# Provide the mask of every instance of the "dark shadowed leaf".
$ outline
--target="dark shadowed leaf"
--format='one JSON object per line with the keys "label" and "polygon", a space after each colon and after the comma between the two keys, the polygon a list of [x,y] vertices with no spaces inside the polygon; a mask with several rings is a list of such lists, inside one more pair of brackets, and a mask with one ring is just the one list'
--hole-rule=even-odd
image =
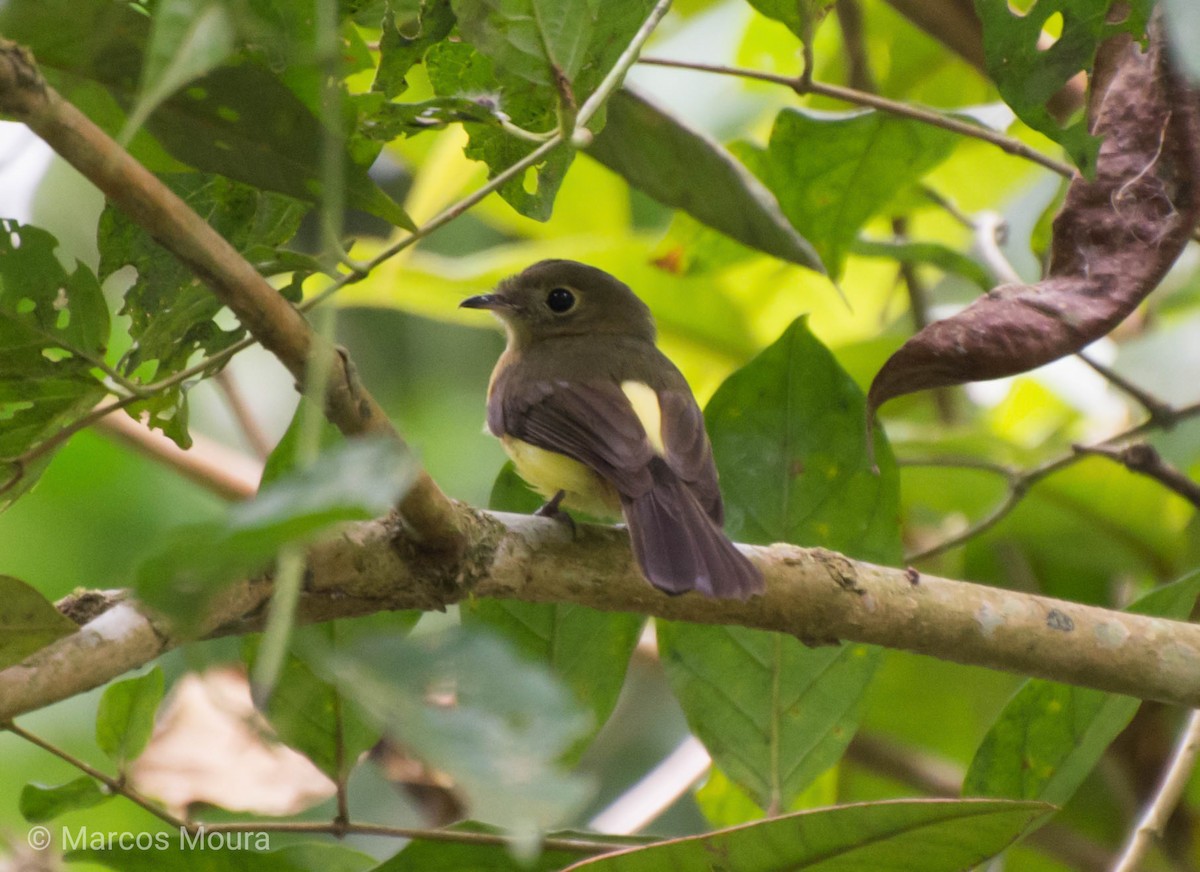
{"label": "dark shadowed leaf", "polygon": [[6,575],[0,575],[0,669],[22,661],[27,656],[58,639],[71,634],[78,629],[75,623],[64,615],[36,589],[16,578]]}
{"label": "dark shadowed leaf", "polygon": [[734,153],[768,185],[792,225],[810,242],[833,277],[839,275],[847,252],[863,223],[949,155],[958,139],[947,130],[874,111],[840,115],[822,114],[787,108],[777,116],[766,151],[744,143],[735,144]]}
{"label": "dark shadowed leaf", "polygon": [[1062,211],[1055,220],[1048,277],[1035,285],[1013,284],[998,287],[955,316],[929,325],[909,340],[876,374],[868,396],[871,414],[888,399],[918,390],[1017,374],[1075,352],[1111,331],[1153,290],[1183,249],[1200,213],[1200,134],[1194,94],[1178,93],[1156,40],[1147,55],[1130,46],[1101,102],[1095,131],[1104,136],[1093,182],[1077,177],[1070,185]]}
{"label": "dark shadowed leaf", "polygon": [[[799,319],[770,347],[724,382],[707,406],[706,415],[725,498],[729,533],[737,540],[823,546],[863,559],[894,563],[899,558],[897,470],[888,449],[881,443],[880,475],[870,473],[861,421],[865,402],[861,391]],[[879,660],[879,649],[862,645],[810,648],[792,637],[735,627],[659,623],[659,641],[665,670],[693,731],[704,742],[720,768],[764,809],[782,811],[809,783],[838,760],[857,727],[864,695]]]}
{"label": "dark shadowed leaf", "polygon": [[625,88],[609,98],[607,124],[589,148],[587,153],[659,202],[690,214],[697,220],[742,243],[782,259],[823,272],[822,263],[810,244],[786,221],[773,194],[719,144],[689,128],[672,115]]}
{"label": "dark shadowed leaf", "polygon": [[[1052,117],[1047,107],[1052,97],[1079,72],[1091,72],[1099,44],[1117,33],[1130,33],[1137,39],[1144,33],[1153,0],[1133,0],[1119,3],[1115,0],[1041,0],[1023,12],[1014,11],[1007,3],[976,0],[975,8],[983,26],[984,51],[987,68],[1004,99],[1023,121],[1061,144],[1084,173],[1091,176],[1101,139],[1088,133],[1085,119],[1079,119],[1062,128]],[[1044,25],[1053,15],[1061,19],[1061,34],[1049,49],[1038,46]],[[1113,7],[1120,7],[1121,15],[1112,16]]]}
{"label": "dark shadowed leaf", "polygon": [[139,756],[145,748],[153,730],[155,716],[164,694],[164,677],[161,668],[157,665],[144,675],[110,684],[101,698],[96,717],[96,742],[122,773],[128,764]]}
{"label": "dark shadowed leaf", "polygon": [[578,863],[569,869],[593,872],[656,872],[667,869],[691,870],[724,869],[752,872],[786,869],[808,872],[847,872],[851,870],[888,870],[892,872],[958,872],[975,867],[1039,825],[1054,809],[1044,803],[972,800],[900,800],[805,811],[698,836],[675,839]]}
{"label": "dark shadowed leaf", "polygon": [[[100,377],[110,333],[109,311],[95,274],[78,262],[69,272],[56,256],[57,239],[46,231],[5,219],[0,221],[0,461],[15,460],[30,448],[58,434],[62,427],[84,415],[107,393]],[[0,495],[0,508],[11,502],[35,484],[43,464],[0,464],[0,486],[12,481]]]}
{"label": "dark shadowed leaf", "polygon": [[22,789],[19,801],[19,811],[29,823],[42,823],[53,819],[66,812],[94,807],[112,798],[96,780],[89,776],[82,776],[64,784],[52,786],[35,783],[26,784]]}
{"label": "dark shadowed leaf", "polygon": [[[979,747],[963,782],[963,795],[1035,799],[1060,805],[1066,804],[1099,761],[1104,752],[1135,715],[1140,699],[1036,679],[1027,681],[1000,714]],[[1181,620],[1189,615],[1200,593],[1200,573],[1195,573],[1145,595],[1127,609],[1131,612]],[[1116,637],[1098,643],[1118,645],[1123,641]]]}

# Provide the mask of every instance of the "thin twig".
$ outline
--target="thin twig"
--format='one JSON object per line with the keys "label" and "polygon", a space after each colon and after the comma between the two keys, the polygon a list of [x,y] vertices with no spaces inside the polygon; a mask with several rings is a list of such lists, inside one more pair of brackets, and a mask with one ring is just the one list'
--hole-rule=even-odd
{"label": "thin twig", "polygon": [[199,434],[193,436],[193,445],[187,450],[181,449],[169,438],[124,414],[109,413],[95,423],[97,430],[118,440],[137,451],[162,463],[224,499],[231,500],[247,500],[256,493],[262,473],[262,463]]}
{"label": "thin twig", "polygon": [[223,369],[215,375],[215,380],[230,411],[255,455],[261,460],[265,460],[271,451],[270,443],[247,403],[236,381],[228,370]]}
{"label": "thin twig", "polygon": [[1190,502],[1200,510],[1200,485],[1164,460],[1154,447],[1144,442],[1138,442],[1120,449],[1102,445],[1088,447],[1080,445],[1073,446],[1075,453],[1103,456],[1118,462],[1131,471],[1150,477]]}
{"label": "thin twig", "polygon": [[1116,387],[1131,397],[1144,408],[1149,415],[1151,420],[1165,420],[1171,417],[1171,406],[1166,402],[1156,397],[1107,366],[1096,361],[1084,353],[1080,352],[1075,355],[1095,371]]}
{"label": "thin twig", "polygon": [[630,834],[639,832],[659,817],[710,770],[712,760],[704,746],[694,736],[688,736],[676,749],[587,823],[589,828],[607,834]]}
{"label": "thin twig", "polygon": [[1000,247],[1008,232],[1007,223],[999,213],[988,211],[978,213],[973,222],[976,244],[982,258],[991,270],[996,281],[1001,284],[1015,283],[1019,285],[1023,281]]}
{"label": "thin twig", "polygon": [[989,530],[1012,511],[1028,490],[1043,479],[1066,468],[1081,459],[1086,453],[1122,444],[1144,433],[1159,429],[1170,429],[1182,421],[1200,415],[1200,402],[1181,407],[1168,409],[1159,419],[1149,419],[1134,427],[1089,447],[1074,446],[1071,450],[1023,472],[1009,476],[1008,491],[1003,500],[986,515],[957,534],[939,543],[906,556],[906,561],[913,562],[940,555]]}
{"label": "thin twig", "polygon": [[687,61],[644,57],[639,59],[639,63],[705,72],[770,82],[791,88],[802,96],[811,93],[853,104],[869,107],[898,116],[912,119],[962,135],[987,142],[1010,154],[1029,160],[1066,178],[1073,178],[1076,170],[1069,165],[1036,151],[1021,141],[979,125],[964,121],[934,110],[903,103],[854,89],[813,81],[806,86],[798,79],[776,74],[724,65]]}
{"label": "thin twig", "polygon": [[1192,711],[1154,794],[1112,868],[1112,872],[1136,872],[1153,845],[1162,834],[1171,815],[1178,804],[1195,768],[1200,748],[1200,711]]}
{"label": "thin twig", "polygon": [[[669,9],[671,0],[658,0],[648,16],[595,91],[587,99],[579,110],[576,120],[576,132],[585,127],[611,93],[620,85],[629,69],[639,60],[640,51],[658,24]],[[581,146],[587,143],[572,143]]]}
{"label": "thin twig", "polygon": [[11,721],[2,725],[3,729],[55,756],[100,782],[112,793],[123,796],[165,822],[176,827],[189,828],[188,822],[176,817],[152,800],[120,781],[109,776],[38,736],[25,730]]}

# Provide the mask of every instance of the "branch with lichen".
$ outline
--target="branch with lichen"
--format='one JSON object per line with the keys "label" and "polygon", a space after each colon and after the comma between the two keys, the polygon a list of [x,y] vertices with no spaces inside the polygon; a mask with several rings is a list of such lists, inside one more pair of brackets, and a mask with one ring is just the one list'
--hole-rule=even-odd
{"label": "branch with lichen", "polygon": [[[1188,706],[1200,706],[1200,625],[1138,615],[854,561],[834,552],[783,545],[746,547],[767,580],[767,593],[743,602],[661,594],[640,578],[623,530],[581,525],[575,537],[558,522],[531,516],[463,511],[465,548],[458,562],[419,551],[395,519],[355,524],[309,552],[307,584],[298,609],[298,621],[313,622],[398,609],[442,609],[468,597],[579,604],[602,610],[633,612],[674,620],[743,626],[785,633],[815,645],[849,641],[879,644],[949,660]],[[91,605],[82,629],[0,673],[0,722],[85,691],[151,660],[184,641],[165,623],[124,597],[110,608],[102,597]],[[206,635],[236,634],[258,630],[271,585],[264,577],[240,582],[223,595],[200,629]]]}

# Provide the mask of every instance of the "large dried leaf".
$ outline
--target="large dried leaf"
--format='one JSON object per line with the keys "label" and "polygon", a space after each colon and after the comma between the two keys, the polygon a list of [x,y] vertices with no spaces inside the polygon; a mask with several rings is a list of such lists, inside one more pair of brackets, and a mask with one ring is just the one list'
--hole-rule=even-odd
{"label": "large dried leaf", "polygon": [[1177,81],[1166,63],[1160,36],[1155,36],[1148,52],[1128,47],[1105,93],[1094,95],[1095,132],[1104,137],[1093,182],[1077,177],[1070,186],[1062,210],[1055,220],[1048,276],[1036,285],[1010,284],[996,288],[953,317],[928,325],[885,362],[869,391],[869,413],[889,399],[918,390],[1014,375],[1075,352],[1114,329],[1155,287],[1183,249],[1200,213],[1196,187],[1200,171],[1200,127],[1197,122],[1196,98]]}

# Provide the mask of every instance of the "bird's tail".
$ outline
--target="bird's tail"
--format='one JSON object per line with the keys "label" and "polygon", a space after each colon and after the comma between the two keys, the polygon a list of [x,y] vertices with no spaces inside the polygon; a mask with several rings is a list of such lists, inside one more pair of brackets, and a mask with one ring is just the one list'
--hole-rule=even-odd
{"label": "bird's tail", "polygon": [[761,573],[733,544],[702,508],[690,489],[663,465],[661,469],[655,469],[655,485],[642,496],[621,500],[635,557],[645,577],[656,587],[675,596],[693,590],[712,597],[743,599],[763,591],[764,585]]}

